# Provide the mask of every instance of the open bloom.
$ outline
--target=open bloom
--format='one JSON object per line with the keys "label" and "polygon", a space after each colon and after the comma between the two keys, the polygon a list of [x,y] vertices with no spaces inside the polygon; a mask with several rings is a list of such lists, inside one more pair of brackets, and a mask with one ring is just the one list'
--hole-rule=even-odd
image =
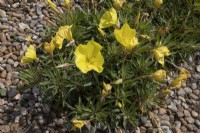
{"label": "open bloom", "polygon": [[121,29],[115,29],[114,31],[114,35],[118,42],[124,46],[126,50],[130,52],[131,50],[139,44],[138,40],[136,36],[136,32],[135,29],[131,29],[129,25],[126,22]]}
{"label": "open bloom", "polygon": [[73,39],[71,29],[72,25],[69,26],[67,25],[65,26],[60,26],[59,30],[58,30],[57,34],[68,41],[72,41]]}
{"label": "open bloom", "polygon": [[45,42],[44,47],[45,52],[51,55],[52,57],[53,55],[53,54],[55,47],[53,41],[49,42],[51,43]]}
{"label": "open bloom", "polygon": [[166,78],[166,71],[164,70],[158,70],[152,75],[154,79],[158,81],[163,80]]}
{"label": "open bloom", "polygon": [[167,47],[165,46],[161,46],[155,49],[154,50],[153,52],[157,61],[164,66],[164,58],[165,56],[169,56],[170,54],[170,53]]}
{"label": "open bloom", "polygon": [[75,120],[77,119],[73,120],[72,121],[73,125],[74,125],[72,129],[72,130],[76,130],[78,127],[80,129],[81,128],[85,125],[85,121],[81,120]]}
{"label": "open bloom", "polygon": [[114,26],[118,23],[117,14],[116,10],[113,8],[110,9],[104,13],[101,19],[100,18],[99,28],[107,28],[113,26]]}
{"label": "open bloom", "polygon": [[94,70],[100,73],[103,71],[103,67],[104,59],[100,51],[102,48],[102,46],[96,42],[92,40],[85,45],[81,44],[80,43],[77,47],[74,53],[75,55],[75,63],[78,68],[84,73],[87,73],[89,71]]}
{"label": "open bloom", "polygon": [[126,0],[113,0],[113,4],[115,8],[121,8],[123,4],[124,2],[125,4]]}
{"label": "open bloom", "polygon": [[22,57],[21,62],[23,63],[27,63],[37,60],[36,51],[33,45],[30,45],[27,49],[27,50],[24,57]]}

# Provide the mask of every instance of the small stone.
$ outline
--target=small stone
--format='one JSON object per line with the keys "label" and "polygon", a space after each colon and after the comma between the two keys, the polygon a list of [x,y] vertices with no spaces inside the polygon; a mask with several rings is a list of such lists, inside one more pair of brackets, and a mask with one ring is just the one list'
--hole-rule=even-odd
{"label": "small stone", "polygon": [[152,126],[151,121],[149,120],[147,120],[147,122],[144,126],[147,128],[151,128]]}
{"label": "small stone", "polygon": [[173,128],[172,129],[173,133],[182,133],[180,129],[181,128],[175,128],[177,127]]}
{"label": "small stone", "polygon": [[49,113],[50,111],[50,109],[48,105],[46,104],[44,104],[43,109],[44,114],[45,113]]}
{"label": "small stone", "polygon": [[183,89],[179,89],[177,92],[178,95],[184,97],[185,95],[185,91]]}
{"label": "small stone", "polygon": [[13,70],[12,66],[10,64],[6,64],[6,71],[8,72],[12,72]]}
{"label": "small stone", "polygon": [[192,93],[192,89],[188,87],[186,87],[185,86],[184,91],[188,94]]}
{"label": "small stone", "polygon": [[22,116],[26,116],[27,115],[27,111],[26,108],[22,108],[20,111]]}
{"label": "small stone", "polygon": [[7,74],[6,70],[3,70],[1,74],[1,78],[6,78]]}
{"label": "small stone", "polygon": [[143,125],[147,123],[147,118],[145,117],[141,117],[141,122]]}
{"label": "small stone", "polygon": [[4,105],[5,101],[4,103],[4,99],[0,99],[0,106]]}
{"label": "small stone", "polygon": [[27,45],[22,45],[22,50],[25,51],[27,50]]}
{"label": "small stone", "polygon": [[12,59],[8,59],[7,63],[11,65],[14,65],[14,61]]}
{"label": "small stone", "polygon": [[0,128],[3,133],[9,133],[10,131],[10,126],[8,125],[0,125]]}
{"label": "small stone", "polygon": [[13,97],[13,100],[19,100],[21,98],[21,94],[19,92],[17,95]]}
{"label": "small stone", "polygon": [[191,112],[192,116],[193,117],[195,118],[198,117],[198,113],[194,111]]}
{"label": "small stone", "polygon": [[11,88],[8,92],[8,97],[11,98],[17,95],[19,92],[16,88]]}
{"label": "small stone", "polygon": [[186,124],[186,128],[190,131],[193,131],[193,125],[192,124],[188,124],[187,126]]}
{"label": "small stone", "polygon": [[171,125],[169,121],[163,120],[161,122],[161,126],[170,126]]}
{"label": "small stone", "polygon": [[25,40],[22,36],[18,36],[17,39],[19,42],[24,42]]}
{"label": "small stone", "polygon": [[170,105],[168,105],[168,108],[173,112],[177,112],[177,110],[178,110],[176,106],[172,101]]}
{"label": "small stone", "polygon": [[0,17],[2,18],[6,18],[7,16],[6,12],[4,10],[0,9]]}
{"label": "small stone", "polygon": [[171,132],[168,126],[161,126],[161,130],[162,129],[164,133],[171,133]]}
{"label": "small stone", "polygon": [[190,92],[189,97],[195,100],[198,100],[200,98],[192,93],[191,94]]}
{"label": "small stone", "polygon": [[166,109],[162,108],[159,108],[159,114],[162,115],[167,113]]}
{"label": "small stone", "polygon": [[146,133],[146,130],[148,129],[144,128],[146,127],[140,126],[140,132],[142,133]]}
{"label": "small stone", "polygon": [[190,112],[188,110],[184,110],[184,116],[187,117],[191,117]]}
{"label": "small stone", "polygon": [[15,61],[13,66],[16,67],[19,65],[19,62],[16,61],[16,63]]}
{"label": "small stone", "polygon": [[179,121],[175,121],[174,126],[179,129],[181,126],[181,122]]}
{"label": "small stone", "polygon": [[23,30],[26,29],[30,29],[30,27],[26,24],[21,22],[20,24],[19,22],[19,28]]}
{"label": "small stone", "polygon": [[196,68],[197,72],[200,72],[200,66],[199,64]]}
{"label": "small stone", "polygon": [[195,119],[197,120],[195,120],[195,124],[199,129],[200,127],[200,120]]}
{"label": "small stone", "polygon": [[192,83],[191,86],[192,89],[197,89],[197,84],[196,83]]}
{"label": "small stone", "polygon": [[[3,42],[7,42],[6,35],[3,33],[1,33],[0,36],[0,41]],[[2,51],[2,50],[1,49],[1,51]]]}
{"label": "small stone", "polygon": [[40,94],[39,89],[35,87],[32,88],[32,93],[36,96]]}
{"label": "small stone", "polygon": [[194,119],[192,117],[188,117],[184,119],[190,124],[193,124],[194,123]]}
{"label": "small stone", "polygon": [[64,124],[64,120],[61,118],[57,120],[56,125],[60,126]]}
{"label": "small stone", "polygon": [[181,129],[182,133],[187,133],[187,128],[184,126],[183,126],[179,129]]}
{"label": "small stone", "polygon": [[182,102],[183,103],[181,103],[184,108],[187,109],[189,108],[187,104]]}
{"label": "small stone", "polygon": [[187,124],[186,120],[182,118],[180,118],[180,121],[182,125],[186,126]]}

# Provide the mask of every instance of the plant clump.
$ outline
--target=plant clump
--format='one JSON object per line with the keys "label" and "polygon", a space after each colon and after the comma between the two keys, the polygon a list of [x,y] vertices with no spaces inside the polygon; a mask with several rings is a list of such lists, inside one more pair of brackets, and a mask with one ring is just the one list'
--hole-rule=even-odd
{"label": "plant clump", "polygon": [[[40,89],[44,102],[51,104],[53,109],[67,113],[73,131],[78,131],[87,130],[95,132],[100,125],[102,129],[107,131],[112,132],[117,128],[127,129],[133,127],[137,123],[139,118],[150,110],[153,105],[160,104],[173,88],[180,88],[183,83],[187,80],[189,73],[186,69],[178,67],[174,64],[181,62],[177,59],[186,59],[189,54],[193,51],[199,49],[198,40],[200,33],[194,30],[200,26],[197,22],[199,14],[191,0],[171,0],[167,1],[157,0],[148,0],[130,1],[120,0],[86,1],[82,2],[81,9],[76,7],[72,1],[65,0],[65,9],[61,10],[50,0],[46,0],[56,15],[56,23],[50,21],[51,27],[46,31],[46,35],[43,40],[46,41],[41,47],[35,48],[31,44],[20,62],[29,64],[26,69],[20,72],[20,76],[24,83],[24,88],[36,86]],[[171,76],[169,73],[175,69],[180,71],[180,75],[169,85],[166,81],[167,76]],[[188,5],[183,9],[172,4],[179,4]],[[185,17],[185,13],[190,14]],[[187,34],[194,33],[191,35]]]}

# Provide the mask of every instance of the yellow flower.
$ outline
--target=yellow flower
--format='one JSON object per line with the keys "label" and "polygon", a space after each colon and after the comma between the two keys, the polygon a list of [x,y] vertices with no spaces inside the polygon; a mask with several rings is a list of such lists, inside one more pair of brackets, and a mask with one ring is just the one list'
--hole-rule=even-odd
{"label": "yellow flower", "polygon": [[163,4],[163,0],[155,0],[154,2],[154,6],[158,8]]}
{"label": "yellow flower", "polygon": [[103,67],[104,59],[100,51],[102,48],[102,46],[96,42],[92,40],[88,42],[87,45],[79,44],[76,49],[74,53],[75,55],[75,63],[78,68],[84,73],[87,73],[89,71],[94,70],[100,73],[103,71]]}
{"label": "yellow flower", "polygon": [[157,61],[164,66],[164,58],[165,56],[169,56],[170,54],[170,53],[167,47],[165,46],[161,46],[157,48],[153,51],[153,52]]}
{"label": "yellow flower", "polygon": [[57,35],[58,35],[67,40],[68,41],[72,41],[73,39],[71,31],[72,24],[71,26],[65,25],[67,26],[60,26],[59,31],[58,29]]}
{"label": "yellow flower", "polygon": [[158,70],[152,75],[154,79],[160,81],[160,80],[164,80],[166,77],[166,71],[164,70]]}
{"label": "yellow flower", "polygon": [[48,4],[53,10],[57,10],[56,7],[56,5],[50,0],[46,0]]}
{"label": "yellow flower", "polygon": [[131,50],[139,44],[138,39],[134,36],[136,36],[136,32],[135,29],[131,29],[129,25],[126,22],[120,30],[119,29],[115,29],[114,31],[114,35],[118,42],[123,45],[126,49],[126,50],[130,52]]}
{"label": "yellow flower", "polygon": [[121,102],[117,102],[116,105],[120,108],[124,107],[124,106]]}
{"label": "yellow flower", "polygon": [[180,72],[179,77],[174,80],[171,84],[172,87],[180,88],[182,85],[187,79],[189,75],[189,71],[184,68],[180,68]]}
{"label": "yellow flower", "polygon": [[64,38],[57,34],[56,34],[54,38],[53,37],[52,42],[56,45],[54,46],[60,49],[62,48],[62,46]]}
{"label": "yellow flower", "polygon": [[72,130],[76,130],[78,127],[80,129],[81,128],[85,125],[85,121],[81,120],[75,120],[77,119],[73,120],[72,121],[73,125],[74,125],[72,129]]}
{"label": "yellow flower", "polygon": [[100,20],[99,27],[99,28],[103,29],[101,28],[106,28],[116,25],[118,23],[117,14],[116,10],[113,8],[111,8],[111,9],[105,12]]}
{"label": "yellow flower", "polygon": [[123,79],[119,79],[115,81],[114,84],[117,85],[121,84],[123,81]]}
{"label": "yellow flower", "polygon": [[67,7],[71,6],[71,0],[64,0],[65,6]]}
{"label": "yellow flower", "polygon": [[52,57],[53,55],[53,54],[55,47],[53,42],[51,41],[50,43],[46,42],[45,41],[44,48],[45,52],[51,55]]}
{"label": "yellow flower", "polygon": [[21,60],[22,63],[28,63],[34,61],[36,61],[37,60],[36,51],[33,45],[30,45],[27,49],[26,53],[25,54],[25,55]]}
{"label": "yellow flower", "polygon": [[109,84],[105,84],[107,83],[103,82],[103,86],[102,95],[104,97],[108,95],[109,95],[110,91],[111,93],[112,86]]}
{"label": "yellow flower", "polygon": [[98,30],[100,34],[100,35],[104,37],[105,36],[105,32],[100,28],[98,28]]}
{"label": "yellow flower", "polygon": [[174,80],[171,84],[172,87],[180,88],[185,81],[186,81],[187,77],[187,75],[185,74],[180,74],[179,77]]}
{"label": "yellow flower", "polygon": [[124,2],[125,4],[126,0],[113,0],[113,4],[115,8],[121,8],[123,4]]}

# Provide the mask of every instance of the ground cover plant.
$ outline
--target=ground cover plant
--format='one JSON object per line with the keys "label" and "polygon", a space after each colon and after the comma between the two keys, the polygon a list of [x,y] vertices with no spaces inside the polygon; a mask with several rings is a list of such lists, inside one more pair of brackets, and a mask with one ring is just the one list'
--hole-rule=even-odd
{"label": "ground cover plant", "polygon": [[[65,112],[70,121],[65,124],[71,126],[71,131],[83,132],[87,131],[92,132],[96,132],[97,126],[107,132],[112,132],[125,129],[132,129],[142,115],[147,114],[153,105],[161,104],[169,94],[171,89],[177,89],[181,87],[182,83],[186,81],[189,75],[189,71],[176,65],[182,61],[187,60],[187,57],[195,51],[200,49],[199,45],[200,27],[199,21],[200,9],[200,2],[189,0],[170,0],[166,1],[158,0],[145,0],[131,1],[119,0],[83,1],[80,5],[81,7],[75,6],[73,2],[65,0],[65,9],[61,10],[51,0],[46,1],[55,13],[55,22],[49,21],[50,25],[44,37],[45,43],[37,47],[30,45],[21,61],[22,63],[27,64],[27,68],[20,72],[20,76],[24,83],[24,89],[27,87],[38,87],[42,93],[43,101],[49,103],[53,109],[61,112]],[[180,73],[171,83],[167,83],[166,76],[172,76],[170,72],[176,70]]]}

